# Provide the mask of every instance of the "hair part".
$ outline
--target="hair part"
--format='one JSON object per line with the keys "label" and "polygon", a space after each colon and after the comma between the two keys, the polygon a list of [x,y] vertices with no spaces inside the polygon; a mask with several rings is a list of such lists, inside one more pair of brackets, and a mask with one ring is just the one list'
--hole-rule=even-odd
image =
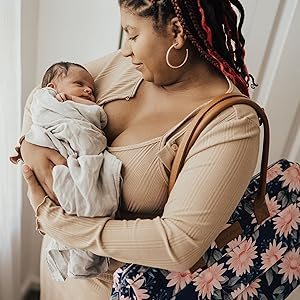
{"label": "hair part", "polygon": [[165,28],[165,26],[172,17],[176,16],[174,9],[172,5],[170,5],[170,1],[162,0],[153,1],[149,0],[119,0],[119,7],[128,9],[132,13],[139,16],[152,18],[153,22],[153,27],[155,31],[160,32]]}
{"label": "hair part", "polygon": [[188,39],[202,57],[233,82],[244,94],[248,95],[249,80],[252,80],[251,87],[256,87],[253,76],[249,74],[244,60],[245,56],[245,40],[241,31],[245,16],[243,7],[239,0],[141,0],[119,0],[120,7],[128,9],[133,13],[140,16],[153,18],[154,29],[162,29],[172,17],[177,16],[186,33]]}
{"label": "hair part", "polygon": [[42,88],[47,86],[53,79],[60,78],[66,76],[70,67],[78,67],[83,69],[87,71],[87,69],[81,65],[76,63],[70,62],[66,62],[63,61],[52,64],[48,69],[47,69],[43,77],[42,82]]}

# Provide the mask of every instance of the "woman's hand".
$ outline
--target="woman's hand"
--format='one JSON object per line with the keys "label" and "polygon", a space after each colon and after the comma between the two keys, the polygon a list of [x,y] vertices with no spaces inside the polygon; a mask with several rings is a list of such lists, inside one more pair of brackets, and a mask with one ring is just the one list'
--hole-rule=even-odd
{"label": "woman's hand", "polygon": [[53,183],[52,170],[55,165],[66,165],[66,161],[64,157],[60,155],[57,151],[51,149],[38,146],[31,144],[25,140],[21,143],[21,154],[24,161],[32,169],[34,178],[38,181],[39,185],[50,198],[57,203],[57,199],[53,191],[52,187]]}
{"label": "woman's hand", "polygon": [[42,187],[37,180],[35,175],[31,168],[26,164],[25,163],[22,167],[23,173],[24,178],[28,186],[28,188],[27,195],[34,210],[36,211],[37,207],[42,203],[47,195],[43,188]]}

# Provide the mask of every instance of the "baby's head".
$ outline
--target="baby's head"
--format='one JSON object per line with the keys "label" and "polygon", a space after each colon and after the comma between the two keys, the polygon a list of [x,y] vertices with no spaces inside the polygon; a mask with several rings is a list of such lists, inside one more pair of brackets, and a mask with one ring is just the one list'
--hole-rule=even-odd
{"label": "baby's head", "polygon": [[94,94],[95,90],[94,81],[90,73],[81,65],[75,63],[67,62],[59,62],[50,66],[43,76],[42,87],[49,87],[55,89],[59,93],[65,93],[70,95],[79,97],[95,102],[95,96]]}

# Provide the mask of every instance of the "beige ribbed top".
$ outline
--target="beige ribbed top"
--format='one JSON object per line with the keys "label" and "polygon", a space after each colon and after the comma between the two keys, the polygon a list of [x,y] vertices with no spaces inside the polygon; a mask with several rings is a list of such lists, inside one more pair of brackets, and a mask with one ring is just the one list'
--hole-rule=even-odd
{"label": "beige ribbed top", "polygon": [[[142,218],[131,220],[115,220],[108,218],[83,218],[65,215],[62,209],[49,200],[40,205],[37,211],[38,229],[66,245],[91,251],[102,256],[108,256],[122,262],[129,262],[178,271],[185,271],[195,264],[221,230],[235,208],[249,181],[256,165],[259,143],[259,129],[257,117],[253,109],[245,105],[236,105],[221,113],[202,133],[189,153],[185,164],[170,195],[166,194],[169,170],[178,145],[187,124],[196,113],[197,109],[164,135],[139,144],[121,147],[110,147],[109,151],[123,161],[123,171],[122,214],[128,218],[133,214]],[[135,93],[141,79],[139,74],[132,70],[130,65],[118,53],[92,63],[89,67],[96,80],[96,84],[101,93],[98,102],[102,104],[115,99],[130,99]],[[27,130],[29,123],[25,122],[23,132]],[[31,120],[27,113],[25,120]]]}

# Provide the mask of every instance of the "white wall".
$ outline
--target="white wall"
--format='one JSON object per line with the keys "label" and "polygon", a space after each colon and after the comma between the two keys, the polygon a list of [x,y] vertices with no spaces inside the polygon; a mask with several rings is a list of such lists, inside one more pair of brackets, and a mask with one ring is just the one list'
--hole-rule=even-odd
{"label": "white wall", "polygon": [[[117,0],[102,1],[96,0],[81,1],[79,0],[53,0],[49,1],[45,0],[23,0],[22,5],[22,97],[24,106],[27,97],[32,88],[40,82],[43,73],[53,62],[64,60],[77,62],[82,64],[113,51],[117,49],[119,44],[120,30],[120,21]],[[32,210],[27,201],[23,200],[22,235],[22,270],[21,274],[22,290],[22,294],[33,283],[38,284],[39,276],[39,257],[41,241],[41,237],[35,230],[34,216]],[[26,198],[26,190],[24,189],[23,197]]]}
{"label": "white wall", "polygon": [[80,63],[85,63],[113,51],[118,48],[120,29],[120,20],[117,0],[102,1],[96,0],[81,1],[77,0],[53,0],[49,1],[45,0],[40,0],[37,45],[37,80],[39,80],[46,68],[54,62],[64,60]]}
{"label": "white wall", "polygon": [[[38,17],[38,0],[27,0],[22,2],[21,21],[21,54],[22,76],[22,98],[23,106],[30,91],[35,84],[36,55],[37,51],[37,42],[36,44]],[[40,253],[40,235],[35,231],[34,216],[32,209],[27,201],[23,201],[22,210],[22,222],[21,243],[22,247],[21,272],[21,294],[24,294],[29,285],[30,285],[34,282],[38,283],[39,277],[39,266],[37,263]],[[23,197],[25,200],[26,194],[25,187],[23,182]]]}
{"label": "white wall", "polygon": [[242,0],[246,10],[246,23],[245,29],[247,52],[246,58],[249,69],[255,76],[258,82],[259,86],[256,90],[252,92],[253,98],[257,100],[264,107],[269,119],[271,131],[270,156],[269,162],[272,162],[283,157],[287,158],[291,160],[300,161],[300,93],[299,89],[300,81],[300,72],[298,60],[298,56],[300,52],[300,44],[298,36],[298,30],[300,27],[300,1],[296,0],[290,0],[286,1],[278,0],[251,0],[253,1]]}

